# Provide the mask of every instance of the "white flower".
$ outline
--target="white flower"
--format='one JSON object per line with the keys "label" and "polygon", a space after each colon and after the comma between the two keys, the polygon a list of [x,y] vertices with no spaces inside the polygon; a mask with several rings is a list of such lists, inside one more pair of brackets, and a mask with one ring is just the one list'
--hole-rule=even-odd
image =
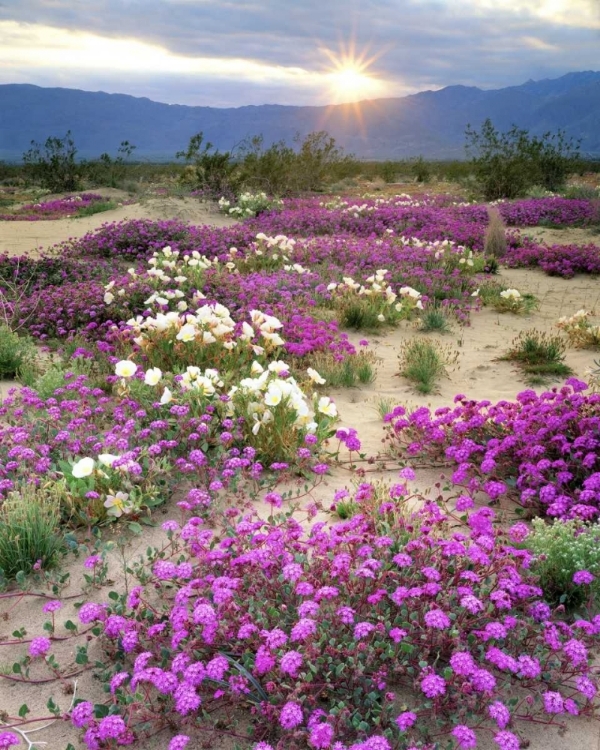
{"label": "white flower", "polygon": [[95,466],[95,460],[89,457],[86,457],[81,459],[73,465],[72,469],[72,473],[73,477],[78,478],[84,478],[91,475],[93,473]]}
{"label": "white flower", "polygon": [[118,518],[124,513],[127,514],[132,510],[132,505],[128,503],[129,495],[123,492],[118,492],[114,495],[107,495],[104,503],[104,507],[107,508],[107,515]]}
{"label": "white flower", "polygon": [[328,396],[324,396],[319,399],[317,409],[318,407],[318,411],[326,416],[333,417],[337,416],[337,410],[335,404]]}
{"label": "white flower", "polygon": [[146,385],[154,386],[158,384],[162,377],[162,372],[159,368],[155,367],[146,371],[144,381]]}
{"label": "white flower", "polygon": [[129,360],[122,360],[117,363],[115,367],[115,374],[120,377],[125,378],[130,378],[136,373],[137,369],[137,365],[133,362]]}
{"label": "white flower", "polygon": [[326,380],[314,369],[309,367],[307,369],[307,373],[313,382],[319,385],[325,384]]}
{"label": "white flower", "polygon": [[110,305],[114,300],[114,295],[110,292],[106,292],[104,295],[104,301],[106,305]]}
{"label": "white flower", "polygon": [[478,297],[479,295],[480,290],[478,287],[471,295],[471,297]]}
{"label": "white flower", "polygon": [[194,340],[197,332],[196,328],[194,324],[186,323],[188,324],[183,325],[176,337],[176,339],[185,342],[189,342]]}
{"label": "white flower", "polygon": [[165,387],[165,388],[162,395],[160,400],[160,404],[164,405],[169,403],[172,399],[172,393],[168,387]]}
{"label": "white flower", "polygon": [[521,295],[519,291],[515,289],[507,289],[500,292],[500,296],[505,299],[512,299],[517,300],[521,298]]}
{"label": "white flower", "polygon": [[273,384],[272,383],[267,391],[264,398],[265,404],[270,407],[277,406],[281,402],[282,398],[282,390]]}
{"label": "white flower", "polygon": [[110,467],[112,466],[114,462],[120,458],[120,456],[112,454],[100,454],[98,457],[98,462],[105,466]]}
{"label": "white flower", "polygon": [[380,322],[384,322],[385,320],[385,316],[383,314],[379,314],[377,317],[377,320]]}
{"label": "white flower", "polygon": [[264,368],[262,366],[258,361],[254,361],[251,366],[250,371],[252,375],[259,375],[264,372]]}

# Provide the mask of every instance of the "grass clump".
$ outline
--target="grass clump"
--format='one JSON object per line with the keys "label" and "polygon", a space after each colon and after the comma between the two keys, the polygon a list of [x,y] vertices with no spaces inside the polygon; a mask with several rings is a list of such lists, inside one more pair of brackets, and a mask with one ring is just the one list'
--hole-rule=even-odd
{"label": "grass clump", "polygon": [[54,486],[38,488],[32,485],[23,485],[18,492],[11,493],[0,507],[0,572],[4,578],[13,578],[20,573],[26,575],[38,568],[47,569],[56,564],[63,548],[63,538],[59,531],[60,515],[58,492]]}
{"label": "grass clump", "polygon": [[435,332],[445,334],[451,332],[451,325],[446,312],[444,308],[439,305],[435,304],[428,307],[423,311],[419,320],[419,331],[423,333]]}
{"label": "grass clump", "polygon": [[[596,598],[600,592],[600,524],[585,525],[580,521],[575,520],[561,521],[557,520],[550,524],[539,518],[532,520],[533,531],[524,542],[535,555],[532,569],[538,576],[546,598],[554,604],[561,604],[572,610]],[[586,571],[595,578],[589,583],[576,583],[578,579],[576,573]]]}
{"label": "grass clump", "polygon": [[91,216],[103,212],[115,209],[117,208],[117,203],[113,201],[96,201],[98,202],[93,202],[86,206],[79,208],[74,215],[75,218],[81,218]]}
{"label": "grass clump", "polygon": [[328,387],[355,387],[359,385],[366,385],[374,381],[376,374],[376,356],[371,352],[360,351],[341,360],[336,359],[335,355],[330,352],[319,352],[311,357],[311,365],[325,380]]}
{"label": "grass clump", "polygon": [[559,378],[566,377],[572,374],[572,369],[564,363],[566,347],[565,341],[559,336],[551,335],[535,329],[522,332],[514,341],[510,349],[499,359],[505,361],[514,361],[524,373],[531,384],[539,384],[550,378]]}
{"label": "grass clump", "polygon": [[414,383],[417,391],[423,394],[429,394],[433,392],[439,378],[447,374],[446,366],[457,360],[457,353],[452,351],[450,347],[443,345],[439,342],[421,338],[415,338],[410,340],[403,345],[399,355],[400,367],[400,374]]}

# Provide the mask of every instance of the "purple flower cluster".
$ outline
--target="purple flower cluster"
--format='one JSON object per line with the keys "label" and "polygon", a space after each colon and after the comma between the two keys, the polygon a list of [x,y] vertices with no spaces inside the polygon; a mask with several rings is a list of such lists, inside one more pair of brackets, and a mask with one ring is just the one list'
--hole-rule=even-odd
{"label": "purple flower cluster", "polygon": [[78,211],[91,205],[102,202],[106,200],[103,196],[91,193],[84,193],[79,195],[75,195],[34,204],[27,204],[22,206],[13,212],[8,214],[0,214],[0,221],[27,221],[54,220],[76,215]]}
{"label": "purple flower cluster", "polygon": [[520,393],[515,402],[470,401],[459,395],[454,408],[440,408],[433,414],[424,406],[407,415],[401,407],[385,417],[388,424],[387,437],[394,449],[411,457],[420,455],[435,459],[442,457],[456,464],[452,482],[467,487],[469,493],[484,492],[493,502],[500,497],[510,497],[523,506],[536,508],[539,512],[559,519],[578,518],[585,520],[595,519],[600,513],[600,394],[584,394],[587,385],[571,377],[563,387],[538,394],[531,390]]}

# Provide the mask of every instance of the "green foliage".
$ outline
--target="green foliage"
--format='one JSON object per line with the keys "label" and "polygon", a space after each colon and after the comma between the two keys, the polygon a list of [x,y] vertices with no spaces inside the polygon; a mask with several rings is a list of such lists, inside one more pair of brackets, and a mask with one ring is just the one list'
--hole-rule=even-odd
{"label": "green foliage", "polygon": [[328,179],[343,179],[355,171],[355,161],[352,157],[344,155],[342,149],[336,146],[335,140],[324,131],[309,133],[303,140],[298,134],[294,140],[295,148],[280,141],[265,149],[263,135],[256,136],[244,142],[240,148],[239,182],[247,189],[263,191],[272,195],[280,196],[322,190]]}
{"label": "green foliage", "polygon": [[493,307],[497,312],[519,314],[523,313],[528,314],[537,308],[539,303],[536,297],[529,293],[525,293],[521,294],[518,290],[506,288],[503,284],[490,280],[481,285],[478,291],[478,295],[485,307]]}
{"label": "green foliage", "polygon": [[191,137],[186,150],[177,152],[176,158],[185,160],[187,167],[181,178],[186,182],[190,182],[195,188],[205,191],[207,195],[215,198],[231,193],[235,186],[234,174],[236,166],[231,152],[221,152],[210,142],[204,142],[204,133],[200,132]]}
{"label": "green foliage", "polygon": [[432,176],[431,170],[429,162],[425,161],[422,156],[419,156],[414,163],[412,170],[417,182],[422,183],[426,183],[430,181]]}
{"label": "green foliage", "polygon": [[[600,525],[597,523],[587,526],[576,520],[558,521],[548,524],[538,517],[532,521],[533,531],[524,542],[536,556],[532,569],[540,578],[540,584],[548,600],[556,604],[564,604],[568,609],[573,609],[585,603],[588,599],[597,597],[600,590]],[[585,569],[596,577],[590,585],[578,585],[573,582],[574,573]]]}
{"label": "green foliage", "polygon": [[[351,387],[369,384],[375,380],[375,356],[370,352],[361,351],[356,354],[346,357],[340,361],[330,352],[318,352],[310,356],[310,366],[317,370],[320,375],[325,379],[328,388]],[[301,367],[305,368],[306,363],[302,360]]]}
{"label": "green foliage", "polygon": [[537,384],[544,382],[548,378],[560,378],[569,376],[572,372],[571,368],[564,363],[566,344],[560,336],[552,335],[533,329],[520,333],[510,348],[499,360],[516,362],[519,367],[527,376],[530,383]]}
{"label": "green foliage", "polygon": [[498,132],[488,117],[478,132],[467,125],[466,134],[466,148],[480,190],[485,200],[494,200],[502,198],[514,198],[524,195],[529,188],[537,184],[546,190],[555,191],[563,186],[568,175],[577,169],[579,160],[579,143],[567,138],[564,131],[548,132],[539,137],[530,135],[528,131],[514,126],[506,132]]}
{"label": "green foliage", "polygon": [[124,181],[127,175],[127,163],[136,147],[126,140],[121,142],[115,158],[111,157],[108,153],[103,153],[98,160],[90,161],[85,164],[85,171],[87,179],[95,185],[99,185],[116,188]]}
{"label": "green foliage", "polygon": [[53,486],[38,488],[32,485],[23,485],[18,492],[11,493],[0,507],[0,569],[7,578],[15,577],[18,573],[30,574],[39,560],[42,569],[47,569],[56,563],[63,546],[63,540],[58,531],[60,518],[58,504]]}
{"label": "green foliage", "polygon": [[80,218],[90,216],[117,208],[117,203],[113,201],[108,200],[106,201],[98,201],[78,209],[74,215],[76,218]]}
{"label": "green foliage", "polygon": [[31,340],[27,338],[20,337],[7,326],[0,325],[0,379],[12,379],[18,377],[25,365],[33,360],[35,352],[35,348]]}
{"label": "green foliage", "polygon": [[419,330],[424,333],[435,332],[444,334],[451,332],[451,326],[445,309],[440,304],[433,304],[425,308],[421,315],[419,322]]}
{"label": "green foliage", "polygon": [[438,341],[420,338],[414,338],[404,343],[399,354],[400,366],[400,374],[414,383],[416,389],[419,393],[426,394],[432,393],[439,378],[446,374],[446,366],[456,361],[457,355],[448,347],[443,345]]}
{"label": "green foliage", "polygon": [[52,192],[72,191],[77,189],[79,180],[79,168],[75,159],[77,151],[70,130],[63,138],[53,136],[49,137],[43,146],[35,141],[31,141],[31,148],[23,154],[22,159],[25,166],[25,172],[30,181],[38,184]]}

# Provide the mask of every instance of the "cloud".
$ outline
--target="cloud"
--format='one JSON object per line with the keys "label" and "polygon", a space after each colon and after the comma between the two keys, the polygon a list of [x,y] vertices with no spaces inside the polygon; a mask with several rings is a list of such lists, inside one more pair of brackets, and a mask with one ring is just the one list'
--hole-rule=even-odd
{"label": "cloud", "polygon": [[[570,71],[597,67],[597,51],[600,40],[600,4],[595,0],[457,0],[341,0],[289,2],[266,0],[94,0],[86,3],[69,0],[6,0],[0,4],[0,81],[63,85],[147,95],[163,101],[220,106],[270,102],[306,104],[333,100],[336,94],[351,98],[404,95],[418,90],[456,84],[498,87],[519,83],[528,78],[556,77]],[[331,56],[342,58],[352,47],[358,55],[373,59],[370,69],[374,81],[372,85],[355,77],[355,92],[351,77],[331,78]],[[344,81],[348,92],[338,91]]]}

